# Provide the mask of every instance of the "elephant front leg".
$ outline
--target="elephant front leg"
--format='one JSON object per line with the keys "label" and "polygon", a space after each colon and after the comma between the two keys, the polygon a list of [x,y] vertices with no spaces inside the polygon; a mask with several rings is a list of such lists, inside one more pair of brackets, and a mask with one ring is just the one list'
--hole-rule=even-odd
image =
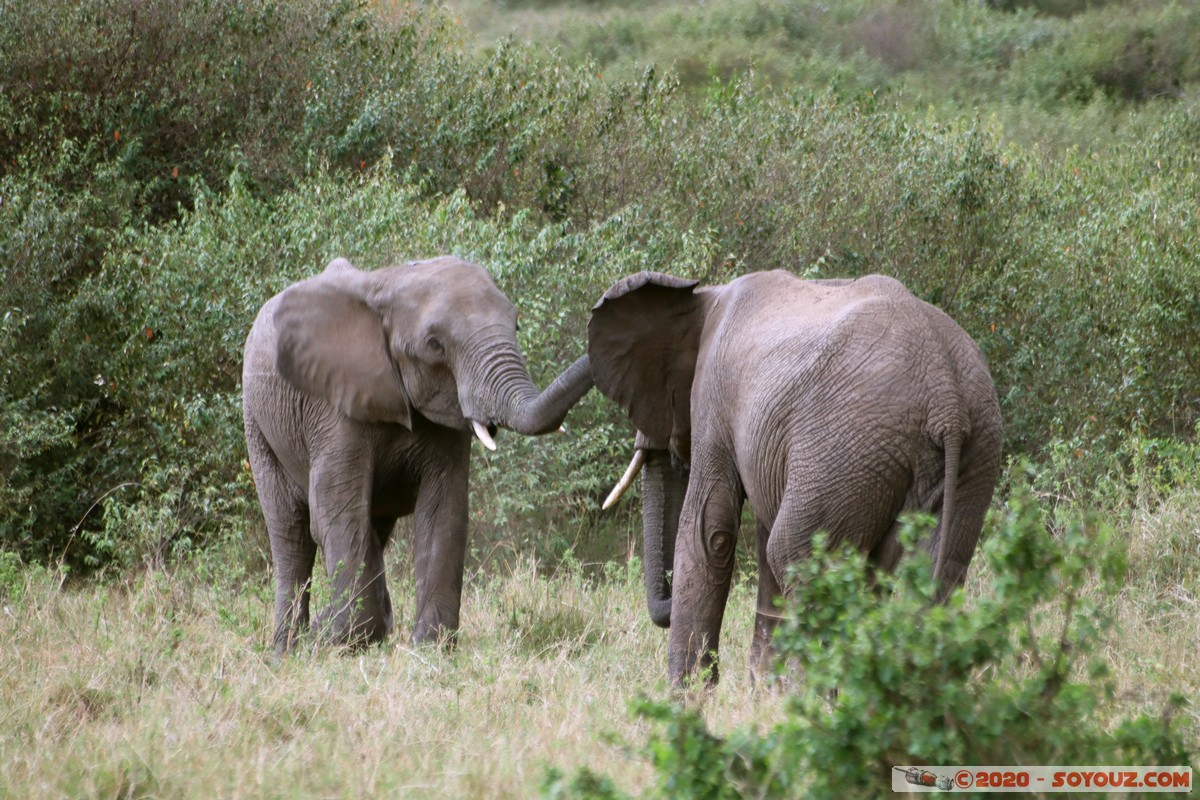
{"label": "elephant front leg", "polygon": [[[362,476],[369,476],[369,470],[349,473],[342,470],[330,474],[330,481],[314,474],[310,488],[310,508],[313,524],[314,537],[321,546],[332,587],[332,603],[319,614],[317,622],[323,636],[335,642],[356,645],[382,641],[391,631],[391,604],[387,589],[383,555],[383,543],[377,534],[371,519],[369,486]],[[346,480],[345,474],[354,474],[355,480]]]}
{"label": "elephant front leg", "polygon": [[247,446],[258,495],[267,527],[275,585],[274,627],[272,642],[275,653],[280,656],[293,649],[299,636],[309,626],[309,590],[317,546],[309,533],[309,513],[303,490],[289,481],[256,424],[248,418],[246,425]]}
{"label": "elephant front leg", "polygon": [[684,686],[700,677],[709,685],[715,685],[719,678],[718,656],[719,636],[732,579],[741,507],[741,496],[730,483],[706,481],[693,473],[691,486],[682,511],[674,567],[674,586],[669,646],[669,677],[675,686]]}
{"label": "elephant front leg", "polygon": [[283,655],[293,649],[300,634],[308,628],[311,578],[316,552],[316,544],[312,541],[308,528],[308,516],[298,507],[291,523],[269,531],[273,566],[275,573],[275,595],[273,647],[277,655]]}
{"label": "elephant front leg", "polygon": [[414,563],[416,583],[416,615],[411,638],[414,643],[439,642],[452,644],[458,631],[468,528],[468,487],[467,446],[470,440],[465,440],[462,460],[435,474],[424,476],[418,496],[414,519]]}

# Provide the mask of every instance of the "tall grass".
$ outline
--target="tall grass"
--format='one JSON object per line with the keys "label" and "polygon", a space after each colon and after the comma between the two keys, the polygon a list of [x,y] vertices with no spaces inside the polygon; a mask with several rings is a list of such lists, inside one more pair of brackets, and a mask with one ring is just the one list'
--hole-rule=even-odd
{"label": "tall grass", "polygon": [[[270,653],[271,580],[257,565],[262,557],[236,544],[209,550],[165,569],[137,572],[107,583],[65,591],[52,571],[6,572],[0,616],[0,797],[94,797],[215,798],[428,797],[528,798],[538,794],[551,766],[568,775],[583,767],[613,777],[620,791],[639,797],[657,783],[646,747],[653,725],[629,712],[639,696],[666,702],[666,635],[647,620],[637,560],[594,573],[575,563],[547,575],[522,556],[467,574],[462,637],[454,652],[408,646],[401,635],[356,655],[312,648],[279,662]],[[1180,497],[1119,532],[1130,541],[1127,587],[1113,597],[1097,597],[1098,579],[1082,590],[1116,619],[1102,651],[1086,654],[1107,662],[1116,694],[1113,712],[1158,714],[1169,693],[1200,697],[1200,671],[1194,656],[1200,641],[1200,570],[1194,557],[1199,519],[1193,497]],[[746,661],[754,609],[754,584],[745,576],[736,583],[726,615],[721,685],[700,701],[708,730],[722,737],[738,730],[768,730],[788,715],[788,693],[751,685]],[[404,536],[389,550],[389,577],[400,631],[410,623],[414,591]],[[980,561],[967,584],[966,611],[989,599],[992,575]],[[1200,715],[1194,707],[1184,710],[1183,730],[1200,741]],[[1063,625],[1063,611],[1051,611],[1038,625],[1051,634]],[[1180,548],[1168,556],[1156,543],[1172,541]]]}
{"label": "tall grass", "polygon": [[[114,584],[64,592],[50,574],[28,581],[19,605],[6,598],[0,617],[4,649],[0,658],[0,797],[100,798],[532,797],[550,765],[619,770],[632,789],[646,778],[646,767],[620,743],[636,747],[643,727],[627,714],[628,701],[641,693],[661,693],[665,670],[665,638],[644,616],[640,575],[623,567],[595,582],[573,568],[545,577],[522,559],[500,575],[470,574],[466,582],[462,637],[454,653],[405,645],[402,635],[356,656],[310,649],[278,663],[270,653],[270,586],[263,573],[205,580],[203,561],[133,576]],[[731,665],[731,679],[710,705],[716,717],[741,724],[772,715],[771,704],[756,705],[737,665]],[[390,577],[400,628],[411,623],[413,587],[410,568],[394,551]],[[751,592],[736,592],[730,616],[735,638],[749,636]]]}

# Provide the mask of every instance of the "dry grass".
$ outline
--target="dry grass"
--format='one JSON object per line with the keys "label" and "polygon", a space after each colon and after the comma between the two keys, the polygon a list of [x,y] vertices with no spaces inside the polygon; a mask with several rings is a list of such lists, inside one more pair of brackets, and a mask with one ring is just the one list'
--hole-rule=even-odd
{"label": "dry grass", "polygon": [[[1114,627],[1098,654],[1107,665],[1116,690],[1115,702],[1107,708],[1113,722],[1140,714],[1159,716],[1171,695],[1181,695],[1193,704],[1186,709],[1193,747],[1200,743],[1200,632],[1200,492],[1193,487],[1154,500],[1153,507],[1139,508],[1118,522],[1110,513],[1110,521],[1127,543],[1128,570],[1121,590],[1098,603],[1112,618]],[[986,590],[991,578],[976,560],[967,582],[968,604]],[[1064,624],[1062,609],[1051,606],[1037,627],[1044,636],[1058,635]],[[1100,595],[1099,581],[1093,580],[1084,591],[1094,599]],[[1080,680],[1085,680],[1082,670],[1089,659],[1080,659]]]}
{"label": "dry grass", "polygon": [[[583,765],[621,777],[630,791],[649,780],[648,768],[623,748],[645,742],[643,724],[628,714],[627,703],[638,694],[664,695],[665,636],[645,619],[638,575],[592,584],[576,573],[545,579],[524,565],[508,578],[472,577],[466,588],[463,638],[453,654],[396,642],[352,656],[313,651],[277,663],[269,654],[270,598],[266,575],[238,595],[183,571],[147,573],[118,586],[61,590],[48,579],[31,583],[20,608],[6,607],[0,626],[0,797],[185,797],[265,798],[340,797],[533,797],[549,764],[570,770]],[[731,726],[771,717],[770,703],[752,703],[742,664],[751,615],[749,591],[736,593],[728,680],[708,703],[714,724]],[[394,575],[394,594],[403,598],[413,589],[405,576]]]}
{"label": "dry grass", "polygon": [[[466,588],[462,639],[456,652],[410,648],[398,639],[355,656],[313,650],[277,663],[269,654],[270,586],[267,574],[216,578],[197,566],[145,573],[116,584],[63,590],[47,573],[30,574],[23,599],[5,601],[0,620],[0,797],[124,798],[535,797],[549,764],[568,771],[587,764],[635,795],[653,781],[649,766],[633,752],[646,741],[647,725],[629,714],[628,701],[642,693],[663,698],[666,636],[645,618],[640,575],[619,566],[603,580],[590,580],[575,568],[547,578],[521,562],[506,577],[470,576]],[[1184,494],[1131,525],[1131,579],[1114,602],[1121,629],[1105,652],[1128,710],[1158,708],[1169,691],[1200,697],[1200,611],[1198,604],[1200,498]],[[709,723],[717,731],[770,723],[782,717],[780,696],[750,690],[745,661],[753,607],[752,586],[737,585],[726,618],[723,682],[704,707]],[[412,577],[398,564],[391,579],[402,626],[411,615]],[[986,582],[976,569],[967,590],[976,597]]]}
{"label": "dry grass", "polygon": [[1193,740],[1200,740],[1200,487],[1195,486],[1171,493],[1152,509],[1138,514],[1130,527],[1129,559],[1131,568],[1125,588],[1114,601],[1119,632],[1108,645],[1108,656],[1116,666],[1119,683],[1129,701],[1151,709],[1165,692],[1178,692],[1194,704],[1188,711],[1196,734]]}

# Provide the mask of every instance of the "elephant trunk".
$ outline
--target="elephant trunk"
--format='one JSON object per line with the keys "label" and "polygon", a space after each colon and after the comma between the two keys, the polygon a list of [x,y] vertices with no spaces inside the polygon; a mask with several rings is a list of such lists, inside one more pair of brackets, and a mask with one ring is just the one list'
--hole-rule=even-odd
{"label": "elephant trunk", "polygon": [[687,485],[687,478],[681,466],[674,466],[667,450],[647,450],[642,480],[644,576],[648,608],[652,620],[658,627],[669,628],[671,615],[671,587],[668,572],[673,566],[679,518]]}
{"label": "elephant trunk", "polygon": [[470,360],[468,368],[459,371],[460,399],[464,415],[474,423],[475,430],[494,424],[526,435],[539,435],[553,432],[560,427],[568,411],[593,385],[588,356],[584,355],[557,377],[546,390],[539,392],[515,343],[493,341],[479,344],[474,349],[477,357]]}
{"label": "elephant trunk", "polygon": [[559,430],[569,409],[583,397],[593,386],[589,357],[585,355],[578,359],[562,373],[542,393],[524,397],[508,408],[512,416],[498,421],[503,425],[519,433],[530,435],[539,435]]}

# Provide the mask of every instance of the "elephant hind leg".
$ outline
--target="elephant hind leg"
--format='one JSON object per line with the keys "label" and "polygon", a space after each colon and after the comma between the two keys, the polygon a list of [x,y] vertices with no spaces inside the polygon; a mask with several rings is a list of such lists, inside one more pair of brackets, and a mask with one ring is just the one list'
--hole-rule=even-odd
{"label": "elephant hind leg", "polygon": [[871,550],[868,555],[868,562],[872,573],[879,572],[892,572],[898,564],[904,552],[900,537],[900,532],[903,526],[901,522],[896,521],[889,528],[887,532]]}
{"label": "elephant hind leg", "polygon": [[819,531],[830,532],[830,545],[836,544],[830,523],[821,512],[817,503],[809,501],[799,492],[789,490],[778,510],[764,549],[765,558],[770,571],[783,583],[787,581],[789,567],[810,557],[812,550],[812,537]]}
{"label": "elephant hind leg", "polygon": [[316,545],[309,532],[310,516],[305,494],[288,479],[261,432],[249,419],[245,428],[250,463],[268,532],[275,582],[275,596],[273,646],[276,653],[282,655],[294,648],[297,638],[309,625],[309,589],[316,552]]}
{"label": "elephant hind leg", "polygon": [[289,525],[288,543],[279,548],[274,541],[279,537],[272,537],[272,559],[275,564],[276,580],[275,621],[273,637],[274,650],[278,654],[287,653],[294,648],[300,635],[310,627],[310,591],[312,572],[317,548],[308,535],[309,521],[307,511],[303,508],[293,524]]}
{"label": "elephant hind leg", "polygon": [[813,536],[820,532],[827,534],[828,548],[833,549],[848,543],[865,552],[874,568],[893,568],[901,553],[898,536],[899,526],[894,522],[903,502],[904,494],[881,484],[858,486],[854,495],[863,498],[878,498],[857,503],[840,498],[823,499],[790,486],[775,517],[766,549],[767,563],[781,582],[786,582],[789,568],[811,556]]}
{"label": "elephant hind leg", "polygon": [[759,520],[756,524],[756,545],[759,577],[756,614],[750,659],[751,675],[755,682],[763,679],[771,668],[771,639],[783,613],[777,601],[783,596],[782,584],[769,564],[767,554],[767,547],[770,536],[770,529]]}

